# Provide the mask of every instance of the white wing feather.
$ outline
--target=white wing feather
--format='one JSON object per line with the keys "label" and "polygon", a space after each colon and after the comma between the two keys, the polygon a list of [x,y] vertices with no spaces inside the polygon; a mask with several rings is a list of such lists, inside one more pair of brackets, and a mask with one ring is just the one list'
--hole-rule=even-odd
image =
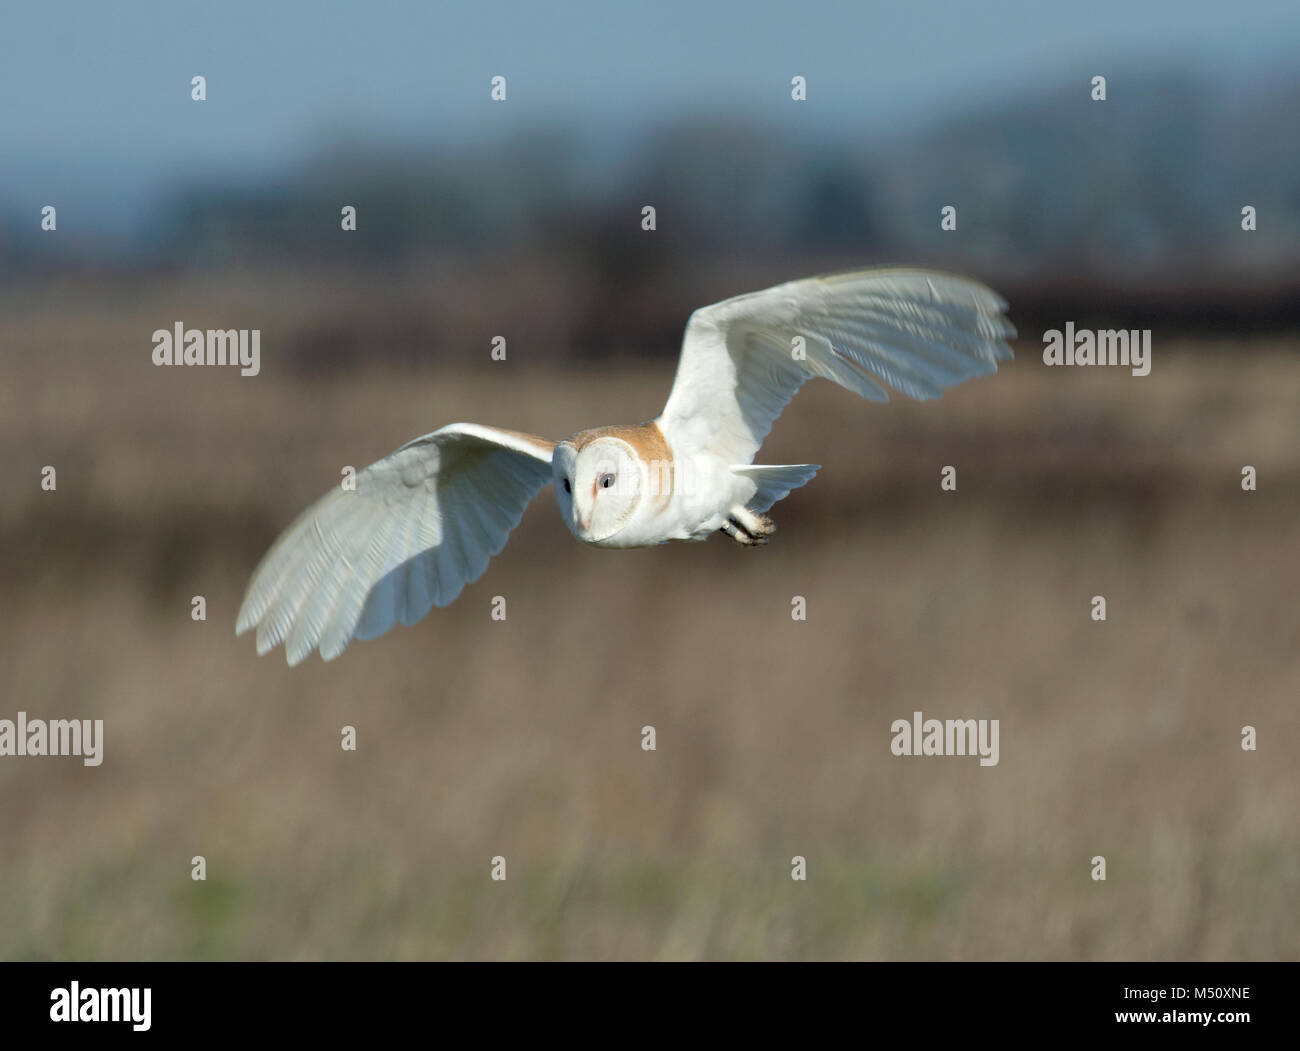
{"label": "white wing feather", "polygon": [[[695,311],[688,322],[674,384],[658,423],[679,455],[711,450],[733,464],[750,464],[773,423],[806,380],[821,376],[874,401],[889,399],[884,384],[916,399],[932,399],[947,387],[996,370],[998,362],[1012,355],[1005,341],[1015,330],[1002,314],[1007,304],[987,287],[956,275],[920,269],[876,269],[799,280],[730,299]],[[804,338],[804,360],[793,355],[796,336]]]}
{"label": "white wing feather", "polygon": [[412,441],[357,474],[354,492],[337,488],[310,507],[275,541],[252,577],[237,620],[237,635],[256,628],[259,655],[284,641],[288,663],[295,666],[317,646],[326,661],[339,655],[353,638],[374,638],[400,621],[408,626],[425,616],[434,605],[446,606],[485,571],[490,558],[501,550],[530,500],[550,478],[554,443],[530,435],[473,424],[454,424]]}

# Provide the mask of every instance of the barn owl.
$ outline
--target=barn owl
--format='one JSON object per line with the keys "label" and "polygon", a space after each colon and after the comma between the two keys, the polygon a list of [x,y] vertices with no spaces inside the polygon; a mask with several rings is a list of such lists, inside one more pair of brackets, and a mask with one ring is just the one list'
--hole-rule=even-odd
{"label": "barn owl", "polygon": [[757,465],[752,461],[777,417],[806,380],[822,376],[869,400],[888,400],[887,386],[916,399],[933,399],[945,388],[992,371],[1011,354],[1005,302],[988,288],[962,277],[921,269],[880,269],[798,280],[701,308],[688,320],[674,382],[662,413],[648,423],[583,430],[557,443],[528,433],[469,423],[455,423],[415,439],[356,474],[354,488],[337,488],[308,508],[275,542],[254,572],[237,619],[237,635],[255,629],[259,655],[284,642],[288,664],[296,665],[317,647],[325,660],[336,658],[354,638],[368,639],[423,618],[434,605],[446,606],[484,572],[543,485],[553,483],[561,516],[577,540],[599,547],[626,548],[705,539],[719,530],[741,545],[764,545],[775,528],[766,511],[814,476],[819,464]]}

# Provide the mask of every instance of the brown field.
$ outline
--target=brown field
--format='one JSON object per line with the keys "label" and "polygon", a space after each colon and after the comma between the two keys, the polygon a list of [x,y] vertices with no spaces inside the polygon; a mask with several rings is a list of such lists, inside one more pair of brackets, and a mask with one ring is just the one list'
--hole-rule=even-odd
{"label": "brown field", "polygon": [[[548,353],[565,326],[544,316],[537,344],[513,337],[507,364],[488,361],[489,328],[447,321],[444,345],[476,349],[405,365],[387,359],[310,374],[276,356],[293,333],[302,347],[367,296],[322,286],[162,282],[8,293],[0,305],[0,398],[3,717],[104,718],[106,760],[0,758],[0,959],[1276,959],[1297,955],[1300,893],[1300,645],[1300,362],[1291,343],[1156,346],[1151,376],[1044,369],[1031,340],[1004,371],[927,403],[868,404],[826,384],[809,385],[779,422],[761,460],[823,463],[822,474],[773,510],[780,529],[770,547],[743,551],[725,539],[632,552],[591,551],[571,540],[546,492],[484,577],[422,623],[292,670],[232,631],[247,575],[277,531],[351,465],[363,466],[413,436],[462,418],[562,436],[587,425],[645,420],[660,409],[672,362],[560,365]],[[149,332],[171,323],[255,327],[264,316],[262,376],[151,366]],[[928,716],[1000,719],[1001,762],[891,756],[889,723],[918,709]],[[958,467],[958,492],[939,492],[942,465]],[[1259,469],[1259,492],[1240,491],[1241,465]],[[44,464],[58,467],[58,491],[39,491]],[[357,727],[359,751],[339,749],[341,726]],[[492,596],[507,597],[508,621],[489,619]],[[207,597],[208,621],[190,620],[193,595]],[[1089,619],[1095,594],[1107,596],[1108,621]],[[488,878],[493,856],[507,858],[508,881]],[[807,597],[808,621],[790,619],[793,595]],[[790,880],[792,856],[807,858],[807,882]],[[206,857],[208,880],[190,880],[192,856]],[[644,725],[657,728],[658,751],[640,750]],[[1239,746],[1245,724],[1258,728],[1258,751]],[[1089,878],[1094,855],[1107,858],[1107,881]]]}

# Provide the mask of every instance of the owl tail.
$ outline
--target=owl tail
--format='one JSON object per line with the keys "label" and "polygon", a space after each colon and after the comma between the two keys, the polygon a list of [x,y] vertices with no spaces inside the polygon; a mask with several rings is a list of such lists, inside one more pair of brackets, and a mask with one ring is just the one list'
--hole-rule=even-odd
{"label": "owl tail", "polygon": [[753,512],[762,513],[784,498],[794,489],[802,486],[813,478],[822,465],[803,464],[799,465],[733,465],[730,469],[733,473],[752,481],[756,487],[755,495],[747,501],[746,507]]}

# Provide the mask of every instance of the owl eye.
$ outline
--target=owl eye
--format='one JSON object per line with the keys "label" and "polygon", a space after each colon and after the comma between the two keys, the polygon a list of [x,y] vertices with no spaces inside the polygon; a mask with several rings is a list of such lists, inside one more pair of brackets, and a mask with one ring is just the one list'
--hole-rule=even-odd
{"label": "owl eye", "polygon": [[614,473],[604,473],[599,480],[599,484],[601,488],[607,489],[613,486],[615,479]]}
{"label": "owl eye", "polygon": [[563,479],[563,483],[564,489],[566,493],[571,493],[571,487],[569,479],[567,477]]}

